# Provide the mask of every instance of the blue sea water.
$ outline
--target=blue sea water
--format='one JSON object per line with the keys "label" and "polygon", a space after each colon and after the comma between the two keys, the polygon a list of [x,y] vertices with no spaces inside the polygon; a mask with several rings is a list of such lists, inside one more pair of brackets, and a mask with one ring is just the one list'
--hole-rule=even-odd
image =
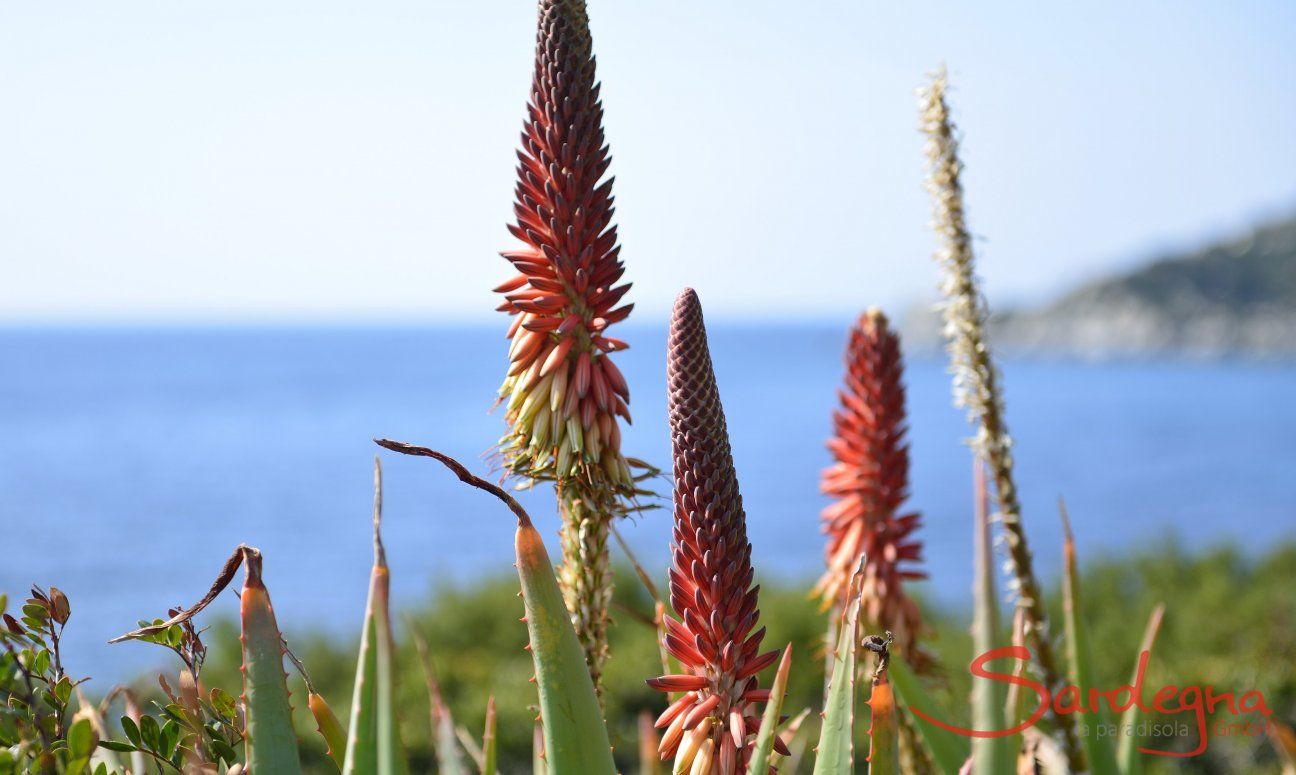
{"label": "blue sea water", "polygon": [[[0,329],[0,589],[17,595],[33,582],[60,586],[73,600],[67,658],[103,687],[157,661],[156,650],[137,644],[105,645],[137,620],[200,598],[227,554],[241,541],[261,547],[277,612],[288,628],[312,626],[353,633],[363,610],[368,570],[373,437],[385,436],[434,446],[487,470],[480,457],[501,434],[502,418],[488,411],[503,368],[504,341],[498,327]],[[1296,366],[1246,363],[1007,361],[1003,366],[1025,517],[1042,574],[1054,577],[1060,554],[1056,498],[1066,496],[1083,558],[1175,540],[1191,548],[1227,540],[1255,553],[1296,534]],[[828,460],[823,446],[840,374],[844,331],[825,325],[770,327],[713,325],[712,350],[729,423],[758,572],[808,579],[820,568],[818,473]],[[480,575],[511,572],[512,518],[495,500],[462,485],[433,462],[385,454],[387,542],[397,604],[415,604],[443,583],[469,583]],[[911,504],[923,513],[928,595],[962,603],[971,582],[970,463],[965,419],[951,404],[946,364],[938,358],[913,358],[907,372],[913,463]],[[634,426],[624,435],[627,452],[667,467],[663,328],[631,325],[624,335],[635,347],[618,357],[633,391]],[[656,510],[623,527],[625,534],[649,568],[665,569],[669,512]],[[557,534],[552,498],[539,492],[523,496],[547,536]]]}

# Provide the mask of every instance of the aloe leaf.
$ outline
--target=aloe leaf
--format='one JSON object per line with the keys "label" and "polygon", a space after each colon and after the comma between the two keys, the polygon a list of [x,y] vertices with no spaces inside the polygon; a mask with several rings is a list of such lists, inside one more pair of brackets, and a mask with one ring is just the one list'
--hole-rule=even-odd
{"label": "aloe leaf", "polygon": [[442,775],[468,775],[468,770],[462,756],[457,740],[458,731],[449,708],[445,703],[426,641],[412,621],[407,621],[407,628],[414,642],[420,659],[429,700],[430,716],[430,730],[433,738],[438,772]]}
{"label": "aloe leaf", "polygon": [[784,727],[783,735],[788,747],[788,756],[779,762],[779,769],[786,773],[800,773],[800,762],[809,741],[809,727],[805,726],[804,722],[812,710],[807,707],[790,719]]}
{"label": "aloe leaf", "polygon": [[323,696],[318,693],[303,662],[292,651],[284,640],[283,652],[298,672],[306,687],[308,708],[317,725],[317,731],[326,744],[328,756],[339,770],[343,767],[347,742],[346,733],[335,714]]}
{"label": "aloe leaf", "polygon": [[789,643],[784,652],[771,687],[770,698],[766,706],[750,760],[749,773],[763,773],[767,772],[784,699],[786,694],[791,662],[792,647]]}
{"label": "aloe leaf", "polygon": [[481,771],[482,775],[496,775],[497,769],[496,711],[494,698],[492,694],[488,699],[482,742],[483,760]]}
{"label": "aloe leaf", "polygon": [[[972,753],[968,739],[930,723],[916,714],[911,715],[924,743],[936,765],[944,775],[956,775]],[[888,669],[894,690],[905,707],[917,707],[929,712],[938,705],[928,694],[915,674],[900,655],[894,655]]]}
{"label": "aloe leaf", "polygon": [[408,770],[399,739],[394,706],[394,648],[390,615],[390,575],[381,538],[382,494],[381,466],[375,458],[375,493],[373,517],[374,560],[362,632],[343,769],[344,775],[404,775]]}
{"label": "aloe leaf", "polygon": [[[980,655],[996,649],[999,630],[998,603],[994,580],[995,567],[992,554],[984,467],[978,458],[974,470],[975,487],[974,508],[975,515],[974,544],[974,609],[972,631],[974,653]],[[971,743],[974,775],[999,775],[1014,771],[1017,750],[1020,746],[1020,735],[974,739]],[[983,731],[1004,729],[1006,693],[998,682],[974,677],[972,681],[972,716],[974,729]]]}
{"label": "aloe leaf", "polygon": [[868,702],[871,712],[869,768],[869,775],[900,775],[899,768],[897,710],[891,685],[883,674],[873,681],[871,695]]}
{"label": "aloe leaf", "polygon": [[346,734],[335,714],[322,696],[313,692],[308,692],[308,706],[317,724],[317,730],[326,743],[328,756],[340,770],[343,765],[347,741]]}
{"label": "aloe leaf", "polygon": [[861,603],[862,570],[864,561],[863,556],[851,582],[852,592],[839,633],[834,658],[834,666],[825,704],[825,711],[814,768],[815,775],[836,775],[853,771],[853,731],[858,628]]}
{"label": "aloe leaf", "polygon": [[[1089,646],[1086,627],[1083,620],[1078,568],[1074,538],[1064,503],[1059,500],[1059,510],[1064,532],[1064,572],[1063,577],[1064,633],[1070,683],[1079,689],[1080,702],[1087,702],[1093,683],[1092,659]],[[1081,744],[1093,775],[1118,775],[1116,755],[1109,737],[1096,734],[1081,735]],[[1106,725],[1111,721],[1104,705],[1099,703],[1096,723]]]}
{"label": "aloe leaf", "polygon": [[522,592],[542,718],[545,762],[549,775],[612,775],[616,772],[606,727],[585,660],[560,591],[550,557],[539,534],[525,510],[513,497],[496,485],[472,474],[453,458],[430,449],[387,440],[377,440],[381,446],[401,453],[434,458],[447,466],[464,482],[494,495],[506,503],[519,522],[515,536],[516,563]]}
{"label": "aloe leaf", "polygon": [[[1122,775],[1139,775],[1143,770],[1143,757],[1138,750],[1143,742],[1143,737],[1134,734],[1142,720],[1143,715],[1138,703],[1132,703],[1121,717],[1121,729],[1130,733],[1121,735],[1117,753],[1117,759]],[[1139,649],[1138,659],[1129,686],[1141,686],[1140,676],[1146,673],[1147,665],[1144,653],[1150,657],[1162,623],[1165,608],[1163,604],[1157,604],[1150,616]]]}
{"label": "aloe leaf", "polygon": [[286,673],[283,666],[283,645],[268,593],[261,579],[261,556],[255,549],[244,552],[245,582],[240,598],[243,649],[244,701],[246,711],[245,734],[247,770],[254,772],[294,774],[301,772],[297,740],[292,724]]}

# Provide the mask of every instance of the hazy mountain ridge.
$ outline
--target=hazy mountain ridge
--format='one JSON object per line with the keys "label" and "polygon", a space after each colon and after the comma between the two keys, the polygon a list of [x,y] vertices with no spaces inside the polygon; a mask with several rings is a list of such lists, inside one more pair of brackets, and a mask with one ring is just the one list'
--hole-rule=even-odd
{"label": "hazy mountain ridge", "polygon": [[[1129,272],[1082,285],[1053,302],[1036,308],[1009,310],[994,316],[992,323],[993,343],[1009,352],[1107,358],[1171,355],[1190,357],[1240,356],[1270,358],[1296,358],[1296,219],[1295,215],[1259,226],[1247,234],[1187,253],[1162,257]],[[911,343],[919,346],[933,342],[938,333],[934,317],[910,315]]]}

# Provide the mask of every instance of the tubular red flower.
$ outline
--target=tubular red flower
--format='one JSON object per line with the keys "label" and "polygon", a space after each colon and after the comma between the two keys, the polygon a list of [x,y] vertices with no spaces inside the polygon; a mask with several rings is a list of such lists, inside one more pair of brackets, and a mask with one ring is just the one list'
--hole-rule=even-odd
{"label": "tubular red flower", "polygon": [[676,772],[699,756],[711,764],[703,771],[727,775],[744,771],[750,751],[749,740],[760,727],[749,706],[768,700],[768,691],[759,689],[755,672],[771,664],[779,652],[759,653],[765,630],[756,628],[758,587],[752,587],[751,547],[746,535],[745,518],[722,408],[712,368],[700,303],[690,288],[676,299],[668,343],[668,400],[674,471],[674,525],[669,585],[672,606],[678,618],[666,617],[665,645],[688,673],[650,680],[648,684],[662,691],[689,691],[659,718],[658,724],[667,728],[660,750],[663,759],[676,756]]}
{"label": "tubular red flower", "polygon": [[524,245],[502,253],[518,273],[495,289],[506,298],[500,309],[516,317],[510,331],[509,370],[500,392],[511,427],[500,448],[511,472],[533,478],[610,483],[627,490],[632,487],[632,475],[620,449],[619,413],[628,420],[629,388],[608,354],[626,348],[625,342],[607,337],[607,327],[627,316],[633,305],[619,305],[631,285],[619,283],[624,272],[613,216],[612,179],[603,179],[610,161],[602,126],[602,111],[585,5],[577,0],[541,0],[533,86],[519,151],[512,232]]}
{"label": "tubular red flower", "polygon": [[927,659],[918,653],[916,640],[922,626],[918,608],[903,590],[904,581],[926,577],[914,567],[921,559],[921,543],[911,536],[921,521],[917,513],[897,514],[908,496],[909,449],[906,440],[905,392],[902,382],[903,364],[899,340],[880,311],[872,309],[863,314],[851,330],[847,349],[845,384],[839,392],[840,406],[833,414],[834,435],[827,445],[836,461],[822,472],[821,490],[835,499],[822,513],[823,528],[828,537],[825,555],[826,570],[815,588],[827,607],[845,603],[850,577],[862,553],[866,556],[863,602],[864,615],[876,627],[893,631],[902,652],[922,666]]}

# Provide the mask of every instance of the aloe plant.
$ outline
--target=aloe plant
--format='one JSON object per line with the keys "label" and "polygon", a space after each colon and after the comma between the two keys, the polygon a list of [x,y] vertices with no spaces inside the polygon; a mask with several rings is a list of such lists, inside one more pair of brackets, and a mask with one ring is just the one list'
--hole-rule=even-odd
{"label": "aloe plant", "polygon": [[776,660],[780,651],[759,652],[766,628],[757,628],[759,586],[752,586],[751,548],[723,410],[711,360],[701,304],[693,289],[684,289],[674,301],[667,348],[667,390],[674,476],[674,528],[669,575],[671,607],[678,618],[666,616],[665,648],[682,665],[682,673],[650,679],[647,684],[662,692],[679,694],[656,722],[665,729],[659,750],[663,759],[674,757],[674,772],[696,772],[729,775],[744,770],[752,751],[748,738],[756,734],[761,723],[747,710],[769,698],[769,691],[760,689],[757,674]]}
{"label": "aloe plant", "polygon": [[588,19],[584,0],[540,0],[531,98],[522,135],[514,209],[516,219],[508,229],[522,244],[503,253],[517,274],[494,289],[505,296],[499,309],[515,317],[509,329],[509,368],[499,392],[511,428],[499,445],[507,469],[527,481],[555,481],[563,521],[560,584],[597,690],[607,655],[608,609],[613,591],[607,539],[611,519],[627,511],[636,492],[635,475],[621,449],[620,419],[630,422],[628,384],[610,356],[629,345],[609,334],[609,328],[627,317],[634,305],[620,303],[631,285],[620,283],[624,271],[613,216],[612,178],[605,179],[610,159],[602,125],[602,111]]}
{"label": "aloe plant", "polygon": [[361,633],[361,638],[342,775],[402,775],[409,770],[403,751],[395,714],[393,668],[395,653],[390,611],[390,573],[381,536],[382,504],[382,471],[380,462],[375,458],[374,471],[373,543],[374,558],[367,603]]}
{"label": "aloe plant", "polygon": [[380,438],[377,444],[403,454],[433,458],[449,468],[461,481],[490,493],[504,502],[516,517],[515,554],[524,605],[541,711],[545,762],[550,775],[615,773],[608,736],[598,699],[543,541],[525,509],[510,495],[498,486],[472,474],[455,459],[432,449]]}

